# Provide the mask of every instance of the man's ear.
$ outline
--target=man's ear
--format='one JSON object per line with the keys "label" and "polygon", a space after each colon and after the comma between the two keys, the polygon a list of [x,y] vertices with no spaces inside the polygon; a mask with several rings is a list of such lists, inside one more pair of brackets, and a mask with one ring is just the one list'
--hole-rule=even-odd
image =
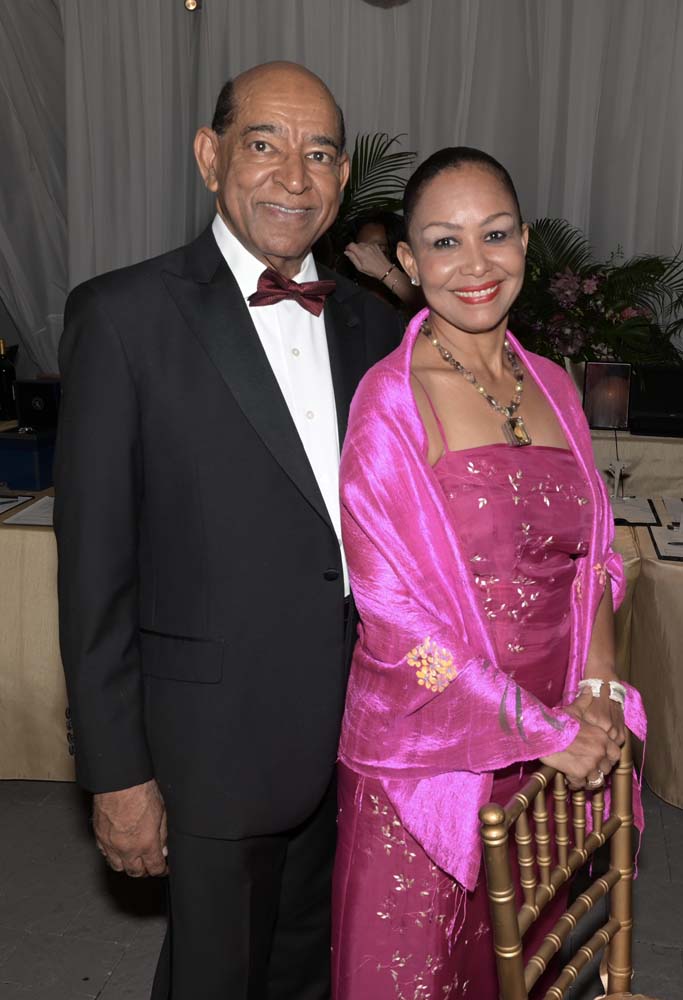
{"label": "man's ear", "polygon": [[219,138],[215,132],[207,126],[201,126],[196,134],[193,145],[194,155],[205,186],[210,191],[215,193],[218,189],[217,164],[219,149]]}
{"label": "man's ear", "polygon": [[345,151],[340,158],[339,168],[340,186],[340,192],[344,189],[348,181],[350,173],[350,160],[348,155]]}

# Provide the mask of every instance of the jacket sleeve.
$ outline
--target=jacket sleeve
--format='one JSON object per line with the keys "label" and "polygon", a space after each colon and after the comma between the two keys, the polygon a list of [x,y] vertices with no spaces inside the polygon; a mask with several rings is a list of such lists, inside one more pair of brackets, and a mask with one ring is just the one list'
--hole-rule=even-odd
{"label": "jacket sleeve", "polygon": [[416,442],[412,440],[400,411],[376,378],[362,385],[354,405],[342,466],[343,529],[353,591],[363,624],[354,659],[341,745],[341,756],[366,772],[385,777],[420,778],[450,771],[488,772],[566,748],[575,738],[579,724],[560,709],[550,709],[496,666],[492,650],[487,650],[478,608],[464,583],[466,567],[455,568],[459,550],[443,506],[440,490]]}
{"label": "jacket sleeve", "polygon": [[138,525],[143,483],[137,395],[129,364],[117,330],[102,308],[97,292],[85,284],[70,294],[65,313],[65,329],[60,345],[62,397],[55,464],[55,524],[59,561],[58,577],[60,641],[75,739],[77,776],[82,785],[95,793],[126,788],[149,780],[154,775],[144,731],[142,680],[140,670],[138,628]]}

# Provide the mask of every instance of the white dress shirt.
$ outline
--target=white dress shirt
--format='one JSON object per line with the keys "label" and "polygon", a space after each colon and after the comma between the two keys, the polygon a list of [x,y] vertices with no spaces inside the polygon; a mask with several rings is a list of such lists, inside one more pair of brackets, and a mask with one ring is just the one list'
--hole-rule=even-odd
{"label": "white dress shirt", "polygon": [[[322,313],[318,318],[292,300],[284,300],[271,305],[250,308],[250,315],[301,440],[319,487],[340,545],[344,578],[345,594],[349,593],[348,573],[342,543],[339,492],[339,442],[337,418],[324,319]],[[235,278],[245,301],[257,288],[258,280],[266,266],[250,253],[230,231],[218,213],[212,223],[212,230],[220,250]],[[298,282],[319,280],[314,260],[309,252],[294,280]]]}

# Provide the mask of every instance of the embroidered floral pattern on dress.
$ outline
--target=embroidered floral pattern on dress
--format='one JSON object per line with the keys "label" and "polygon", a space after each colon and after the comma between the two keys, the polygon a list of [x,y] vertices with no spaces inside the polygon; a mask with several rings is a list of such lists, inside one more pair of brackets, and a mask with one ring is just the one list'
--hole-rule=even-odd
{"label": "embroidered floral pattern on dress", "polygon": [[436,693],[443,691],[457,675],[457,669],[453,662],[453,657],[449,650],[440,646],[428,636],[424,641],[409,652],[406,657],[407,663],[412,667],[417,667],[416,676],[419,685],[424,686],[429,690]]}
{"label": "embroidered floral pattern on dress", "polygon": [[[474,454],[450,452],[448,463],[440,463],[439,474],[446,496],[458,512],[458,524],[472,569],[472,578],[485,616],[499,640],[498,655],[520,657],[534,644],[540,646],[549,621],[544,598],[550,588],[578,580],[581,558],[587,554],[591,520],[589,503],[571,451],[554,448],[546,449],[533,471],[520,466],[519,456],[504,447],[478,451]],[[567,627],[571,609],[568,603],[560,622]],[[580,600],[580,583],[576,583],[576,595]]]}
{"label": "embroidered floral pattern on dress", "polygon": [[[525,710],[525,690],[537,699],[537,707],[549,727],[561,732],[565,724],[551,712],[561,702],[571,643],[571,613],[598,556],[588,559],[593,504],[586,501],[586,486],[571,452],[531,447],[520,451],[503,445],[446,454],[435,467],[457,537],[464,573],[470,581],[471,598],[482,610],[498,667],[507,674],[496,720],[502,731],[525,740],[530,727]],[[405,830],[390,801],[392,788],[382,789],[377,779],[357,777],[364,793],[353,796],[355,819],[345,821],[356,842],[355,878],[348,899],[363,898],[366,916],[359,935],[349,934],[346,946],[348,977],[343,1000],[360,996],[383,1000],[473,1000],[496,996],[493,950],[484,880],[464,901],[463,890],[432,862],[418,842]],[[413,676],[435,700],[456,675],[451,649],[437,645],[435,629],[409,652],[407,680],[414,692]],[[515,765],[495,777],[491,798],[505,803],[525,783],[523,765]],[[555,898],[540,920],[540,937],[550,931],[565,903]],[[467,676],[458,659],[459,682]]]}
{"label": "embroidered floral pattern on dress", "polygon": [[[463,890],[438,867],[421,856],[418,871],[410,870],[416,858],[415,845],[388,802],[376,794],[365,792],[361,808],[369,806],[375,828],[374,842],[387,856],[394,859],[397,867],[391,878],[391,886],[376,913],[380,921],[389,923],[397,945],[388,963],[377,962],[376,969],[379,977],[390,976],[396,1000],[446,1000],[467,994],[467,988],[458,992],[458,976],[447,984],[439,986],[440,973],[444,971],[455,929],[462,917]],[[439,934],[446,943],[445,950],[435,949],[437,954],[428,953],[420,959],[409,949],[401,947],[401,941],[411,934],[411,926],[419,928],[439,928]],[[489,929],[484,926],[476,934],[489,933]]]}

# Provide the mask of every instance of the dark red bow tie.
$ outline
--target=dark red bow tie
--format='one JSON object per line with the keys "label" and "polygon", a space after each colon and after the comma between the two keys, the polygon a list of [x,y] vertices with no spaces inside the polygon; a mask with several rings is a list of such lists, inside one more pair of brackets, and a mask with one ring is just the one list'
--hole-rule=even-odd
{"label": "dark red bow tie", "polygon": [[305,309],[316,316],[320,316],[324,306],[326,297],[335,291],[336,284],[334,280],[315,281],[298,283],[291,280],[271,268],[267,268],[260,276],[257,285],[257,291],[248,296],[248,302],[251,307],[270,305],[286,299],[292,299]]}

